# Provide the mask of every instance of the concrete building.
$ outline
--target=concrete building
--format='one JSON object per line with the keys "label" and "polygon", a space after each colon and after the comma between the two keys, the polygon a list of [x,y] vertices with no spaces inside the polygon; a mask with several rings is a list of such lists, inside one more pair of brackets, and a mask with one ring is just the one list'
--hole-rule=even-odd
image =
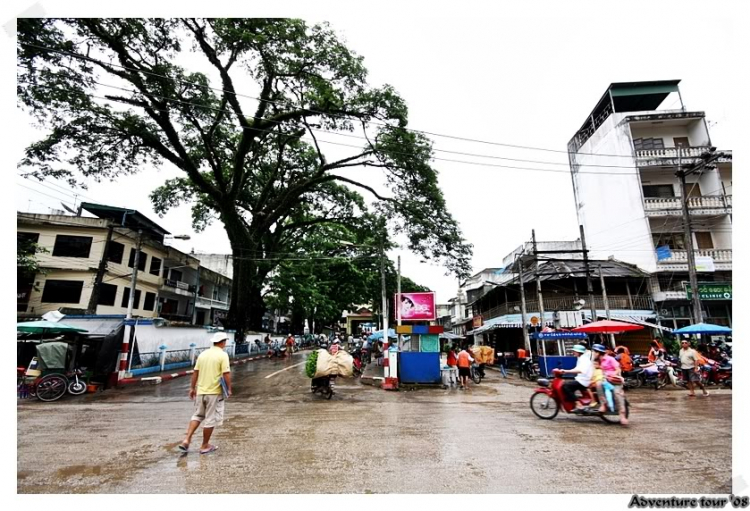
{"label": "concrete building", "polygon": [[17,314],[19,318],[39,317],[47,311],[57,310],[70,315],[126,315],[128,307],[132,275],[140,230],[140,250],[134,298],[133,317],[162,318],[179,323],[220,326],[228,310],[231,286],[230,279],[201,266],[198,259],[163,243],[170,233],[137,211],[83,202],[81,209],[95,216],[89,217],[66,215],[44,215],[18,212],[17,217],[17,239],[19,252],[31,249],[41,271],[29,275],[19,269],[17,277]]}
{"label": "concrete building", "polygon": [[[685,326],[692,323],[688,298],[688,273],[680,184],[675,172],[680,164],[684,169],[694,164],[712,145],[704,111],[685,110],[679,90],[679,80],[612,83],[568,144],[570,164],[578,221],[584,227],[591,258],[604,259],[610,257],[631,263],[652,274],[650,288],[661,323],[671,328]],[[703,298],[704,321],[731,326],[732,238],[732,151],[720,151],[726,154],[716,164],[686,179],[700,294]]]}
{"label": "concrete building", "polygon": [[[649,293],[648,274],[634,265],[615,260],[591,260],[589,266],[593,292],[590,298],[587,289],[585,264],[582,258],[580,240],[568,242],[537,242],[537,249],[561,251],[553,254],[539,254],[539,260],[534,259],[532,243],[525,243],[503,258],[504,267],[496,285],[490,285],[467,306],[473,317],[481,317],[481,324],[465,333],[478,344],[488,344],[498,352],[513,353],[524,345],[523,329],[572,328],[593,320],[606,319],[608,304],[611,318],[652,327],[656,316]],[[637,351],[647,351],[652,332],[648,329],[620,336],[618,341]],[[521,279],[526,301],[526,324],[522,321]],[[536,282],[538,274],[541,285],[544,313],[542,317]],[[548,353],[554,354],[562,346],[552,345],[546,347]],[[605,303],[600,277],[600,272],[605,282],[607,298]],[[539,346],[532,340],[532,351],[536,353]],[[523,264],[515,262],[523,254]],[[595,315],[592,319],[592,307]]]}

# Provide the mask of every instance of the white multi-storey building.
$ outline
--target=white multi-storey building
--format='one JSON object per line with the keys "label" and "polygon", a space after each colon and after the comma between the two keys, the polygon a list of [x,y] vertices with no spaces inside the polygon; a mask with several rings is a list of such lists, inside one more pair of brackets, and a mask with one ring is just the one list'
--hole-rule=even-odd
{"label": "white multi-storey building", "polygon": [[[614,258],[632,263],[653,274],[650,283],[656,309],[664,326],[679,327],[690,323],[690,305],[688,299],[688,269],[680,185],[675,173],[679,165],[689,169],[712,145],[704,111],[685,110],[678,86],[679,80],[611,84],[568,145],[578,223],[584,226],[590,257],[598,259]],[[732,152],[719,149],[724,155],[715,164],[687,177],[687,191],[700,289],[706,322],[731,325],[732,223]],[[675,110],[660,110],[662,105],[679,107]]]}

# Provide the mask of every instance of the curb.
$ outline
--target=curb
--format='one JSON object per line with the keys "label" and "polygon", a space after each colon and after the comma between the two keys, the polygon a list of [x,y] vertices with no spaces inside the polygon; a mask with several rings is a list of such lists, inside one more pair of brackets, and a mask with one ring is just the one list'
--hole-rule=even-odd
{"label": "curb", "polygon": [[[181,371],[173,373],[156,376],[146,376],[139,378],[128,378],[120,380],[117,385],[125,385],[139,383],[144,384],[148,383],[153,384],[157,384],[184,376],[190,375],[194,372],[191,368],[190,370]],[[230,361],[230,366],[240,365],[248,363],[248,362],[262,359],[267,357],[259,356],[254,357],[248,357],[238,360]]]}

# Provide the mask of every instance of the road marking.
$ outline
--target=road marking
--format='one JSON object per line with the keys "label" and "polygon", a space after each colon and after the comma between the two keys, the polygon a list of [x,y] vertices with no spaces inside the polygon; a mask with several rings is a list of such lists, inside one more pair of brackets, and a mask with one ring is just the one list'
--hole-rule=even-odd
{"label": "road marking", "polygon": [[267,379],[271,377],[276,375],[293,368],[304,364],[307,362],[305,361],[306,362],[301,362],[297,364],[290,366],[266,376],[265,378]]}

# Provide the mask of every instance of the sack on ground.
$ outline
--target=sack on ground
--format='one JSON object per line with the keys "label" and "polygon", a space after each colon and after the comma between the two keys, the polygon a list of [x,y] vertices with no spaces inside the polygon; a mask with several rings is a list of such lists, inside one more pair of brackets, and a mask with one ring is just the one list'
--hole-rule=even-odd
{"label": "sack on ground", "polygon": [[353,359],[351,355],[343,350],[339,350],[335,355],[331,355],[327,350],[319,349],[316,367],[315,378],[334,375],[345,377],[353,377]]}

